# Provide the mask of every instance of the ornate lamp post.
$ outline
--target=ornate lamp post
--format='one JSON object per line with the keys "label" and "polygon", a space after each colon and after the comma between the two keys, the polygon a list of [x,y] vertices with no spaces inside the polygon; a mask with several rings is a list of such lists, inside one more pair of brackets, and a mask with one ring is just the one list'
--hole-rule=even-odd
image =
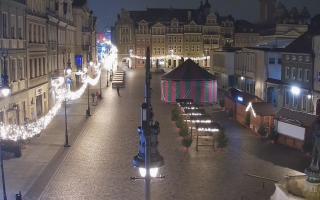
{"label": "ornate lamp post", "polygon": [[[5,97],[4,98],[9,96],[11,92],[11,90],[9,86],[9,82],[8,79],[6,62],[7,52],[3,52],[2,55],[4,61],[3,64],[3,69],[4,69],[1,75],[1,85],[0,89],[1,97]],[[6,189],[5,178],[3,162],[2,147],[2,137],[0,137],[0,153],[1,171],[2,178],[3,194],[3,199],[6,200],[7,200]]]}
{"label": "ornate lamp post", "polygon": [[66,92],[64,102],[65,125],[65,142],[64,147],[70,147],[68,137],[68,132],[67,115],[67,96],[68,92],[70,89],[70,84],[69,86],[71,79],[72,69],[71,67],[70,58],[69,56],[67,65],[65,69],[65,82]]}
{"label": "ornate lamp post", "polygon": [[150,81],[151,77],[150,70],[150,50],[148,46],[147,50],[146,63],[146,70],[145,93],[145,100],[141,107],[141,126],[138,127],[138,133],[140,138],[140,142],[139,153],[134,157],[133,162],[134,167],[139,168],[139,171],[142,178],[132,178],[135,179],[144,179],[145,183],[145,200],[150,200],[150,186],[151,178],[163,178],[161,177],[157,177],[159,167],[163,166],[164,162],[163,158],[159,153],[157,148],[158,144],[158,140],[157,138],[160,131],[160,127],[157,121],[153,122],[153,115],[151,103],[151,94]]}

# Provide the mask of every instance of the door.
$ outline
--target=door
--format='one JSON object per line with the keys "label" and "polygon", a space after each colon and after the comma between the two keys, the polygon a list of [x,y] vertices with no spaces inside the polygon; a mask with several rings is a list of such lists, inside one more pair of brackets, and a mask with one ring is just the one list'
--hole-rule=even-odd
{"label": "door", "polygon": [[316,111],[316,115],[320,115],[320,99],[317,100]]}
{"label": "door", "polygon": [[42,95],[40,95],[36,97],[36,109],[37,117],[40,117],[41,116],[43,112],[42,101]]}

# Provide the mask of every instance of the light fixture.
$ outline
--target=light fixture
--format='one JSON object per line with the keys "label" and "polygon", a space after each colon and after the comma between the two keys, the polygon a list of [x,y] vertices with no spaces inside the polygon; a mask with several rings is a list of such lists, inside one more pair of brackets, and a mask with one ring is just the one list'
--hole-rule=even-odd
{"label": "light fixture", "polygon": [[237,100],[240,102],[243,102],[243,97],[241,96],[237,96]]}
{"label": "light fixture", "polygon": [[241,80],[244,80],[244,76],[241,76]]}
{"label": "light fixture", "polygon": [[308,94],[307,97],[309,100],[313,97],[312,96],[311,94]]}
{"label": "light fixture", "polygon": [[297,96],[298,95],[299,95],[301,91],[299,87],[296,86],[292,86],[291,89],[292,94]]}
{"label": "light fixture", "polygon": [[12,90],[8,87],[5,86],[1,88],[1,91],[2,97],[6,97],[10,95],[11,91]]}
{"label": "light fixture", "polygon": [[[157,177],[159,169],[160,168],[155,167],[157,168],[150,168],[150,176],[154,178],[155,177]],[[141,177],[145,177],[146,175],[146,169],[144,168],[139,168],[139,172],[141,176]]]}

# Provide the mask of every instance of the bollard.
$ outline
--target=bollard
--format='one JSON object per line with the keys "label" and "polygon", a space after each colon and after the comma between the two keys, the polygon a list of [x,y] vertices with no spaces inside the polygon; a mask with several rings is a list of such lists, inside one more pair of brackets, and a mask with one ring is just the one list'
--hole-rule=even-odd
{"label": "bollard", "polygon": [[16,200],[22,200],[22,195],[20,190],[18,194],[16,194]]}

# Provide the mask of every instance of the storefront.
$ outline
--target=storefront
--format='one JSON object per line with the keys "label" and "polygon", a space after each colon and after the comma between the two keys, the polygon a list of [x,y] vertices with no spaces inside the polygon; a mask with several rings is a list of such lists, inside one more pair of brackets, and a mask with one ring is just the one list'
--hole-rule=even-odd
{"label": "storefront", "polygon": [[28,118],[33,121],[39,118],[48,112],[48,83],[44,84],[35,88],[30,89],[29,92],[29,116]]}
{"label": "storefront", "polygon": [[250,124],[250,113],[246,112],[247,105],[251,102],[257,102],[262,101],[257,97],[252,95],[244,92],[240,90],[234,88],[230,88],[225,96],[225,108],[228,113],[241,124],[249,126]]}

